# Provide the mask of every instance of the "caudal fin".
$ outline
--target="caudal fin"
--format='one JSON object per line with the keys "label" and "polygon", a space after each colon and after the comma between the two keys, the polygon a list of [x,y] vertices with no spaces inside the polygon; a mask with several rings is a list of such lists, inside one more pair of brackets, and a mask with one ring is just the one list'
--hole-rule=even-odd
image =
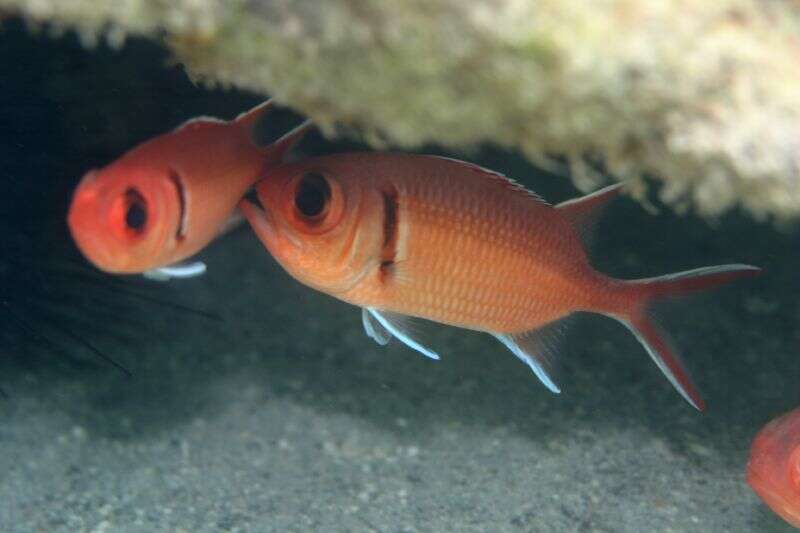
{"label": "caudal fin", "polygon": [[682,296],[714,288],[740,278],[757,276],[761,271],[758,267],[740,264],[712,266],[658,277],[624,282],[623,288],[627,294],[625,299],[628,303],[627,308],[609,314],[628,327],[645,348],[656,364],[680,393],[693,406],[702,412],[705,408],[705,404],[667,334],[658,324],[653,313],[653,304],[665,299]]}

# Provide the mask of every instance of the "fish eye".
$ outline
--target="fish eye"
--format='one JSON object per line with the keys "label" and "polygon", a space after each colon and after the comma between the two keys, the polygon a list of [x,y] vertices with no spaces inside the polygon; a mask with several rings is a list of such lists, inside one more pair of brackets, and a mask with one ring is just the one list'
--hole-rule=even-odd
{"label": "fish eye", "polygon": [[130,189],[125,192],[125,222],[126,228],[136,233],[140,233],[144,228],[147,222],[148,213],[147,212],[147,204],[145,199],[139,192],[134,189]]}
{"label": "fish eye", "polygon": [[294,202],[297,210],[304,218],[314,219],[323,215],[331,197],[331,188],[324,176],[316,172],[311,172],[304,175],[299,182],[296,188]]}

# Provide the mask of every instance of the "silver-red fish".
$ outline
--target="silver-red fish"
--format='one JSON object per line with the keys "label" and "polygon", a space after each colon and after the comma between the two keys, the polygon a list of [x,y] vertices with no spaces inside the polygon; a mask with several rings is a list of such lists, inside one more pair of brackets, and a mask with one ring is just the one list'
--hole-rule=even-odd
{"label": "silver-red fish", "polygon": [[175,130],[144,142],[102,169],[90,171],[85,175],[74,193],[68,216],[68,225],[76,244],[87,259],[100,269],[114,273],[141,273],[158,269],[165,269],[195,254],[219,234],[245,192],[266,169],[280,163],[288,150],[309,129],[310,123],[305,123],[274,143],[262,145],[255,138],[254,129],[272,107],[270,100],[228,122],[208,117],[193,118]]}
{"label": "silver-red fish", "polygon": [[747,482],[756,493],[771,509],[796,528],[800,528],[800,407],[768,423],[758,434],[753,442],[747,469]]}
{"label": "silver-red fish", "polygon": [[255,186],[263,209],[247,201],[239,205],[263,244],[290,274],[309,286],[361,307],[365,331],[383,345],[393,336],[426,355],[438,358],[409,324],[412,317],[490,333],[527,364],[551,391],[560,391],[551,374],[555,343],[565,317],[582,310],[614,317],[632,331],[668,379],[695,408],[703,409],[704,403],[667,336],[651,317],[652,305],[662,299],[700,291],[760,272],[756,267],[738,264],[707,267],[661,277],[629,281],[610,278],[591,267],[582,241],[602,207],[620,191],[617,185],[554,207],[502,175],[465,162],[431,156],[355,152],[312,159],[273,168]]}

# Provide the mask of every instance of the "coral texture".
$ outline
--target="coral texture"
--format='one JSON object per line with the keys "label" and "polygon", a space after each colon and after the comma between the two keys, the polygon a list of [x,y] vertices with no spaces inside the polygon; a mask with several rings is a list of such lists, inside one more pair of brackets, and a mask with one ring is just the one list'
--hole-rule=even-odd
{"label": "coral texture", "polygon": [[758,217],[792,218],[800,214],[800,4],[793,0],[535,0],[409,0],[390,2],[375,0],[328,0],[324,2],[277,0],[0,0],[0,11],[21,12],[32,21],[53,21],[60,26],[77,28],[90,44],[99,34],[118,44],[126,34],[143,34],[163,39],[195,78],[266,92],[311,117],[331,133],[334,125],[358,128],[369,142],[412,147],[429,142],[464,150],[486,141],[521,150],[533,160],[547,162],[554,155],[567,157],[576,183],[584,189],[596,185],[597,173],[587,170],[600,165],[617,178],[640,184],[642,175],[662,179],[661,198],[679,208],[692,207],[711,217],[739,204]]}

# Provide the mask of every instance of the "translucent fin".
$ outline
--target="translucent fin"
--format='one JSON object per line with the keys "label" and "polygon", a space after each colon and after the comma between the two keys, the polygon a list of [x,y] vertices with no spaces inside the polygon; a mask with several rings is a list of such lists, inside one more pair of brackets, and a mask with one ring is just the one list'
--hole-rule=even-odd
{"label": "translucent fin", "polygon": [[560,342],[564,337],[567,324],[563,318],[533,330],[515,334],[492,334],[499,340],[522,361],[527,364],[544,385],[553,393],[562,392],[553,377],[556,369],[555,361],[559,347]]}
{"label": "translucent fin", "polygon": [[224,221],[217,234],[217,237],[219,237],[233,231],[243,224],[245,220],[243,215],[240,212],[236,211],[232,214]]}
{"label": "translucent fin", "polygon": [[632,322],[625,320],[620,320],[636,337],[662,372],[683,397],[696,409],[700,411],[705,410],[705,404],[682,360],[666,334],[656,323],[652,316],[646,318],[642,318]]}
{"label": "translucent fin", "polygon": [[440,356],[436,352],[425,346],[418,340],[419,335],[414,326],[416,319],[412,317],[400,314],[377,310],[373,308],[367,308],[366,311],[387,331],[404,343],[415,350],[432,359],[439,360]]}
{"label": "translucent fin", "polygon": [[556,207],[561,215],[568,220],[573,228],[585,245],[590,244],[598,218],[602,213],[609,202],[619,194],[623,184],[619,183],[604,188],[587,195],[560,203]]}
{"label": "translucent fin", "polygon": [[547,201],[543,199],[540,195],[528,189],[523,185],[501,173],[485,168],[475,164],[443,156],[431,155],[427,155],[424,157],[439,159],[449,161],[462,167],[462,169],[470,170],[480,174],[487,178],[494,179],[509,190],[532,198],[544,204],[549,205]]}
{"label": "translucent fin", "polygon": [[273,99],[269,99],[242,113],[235,118],[233,122],[240,124],[247,128],[254,128],[257,122],[258,122],[267,114],[271,111],[274,106]]}
{"label": "translucent fin", "polygon": [[362,320],[365,332],[371,338],[376,341],[379,345],[383,346],[387,345],[393,335],[378,322],[375,318],[366,308],[362,308]]}
{"label": "translucent fin", "polygon": [[312,121],[306,120],[270,144],[264,145],[259,143],[259,139],[253,139],[257,146],[269,156],[267,162],[268,165],[283,163],[289,153],[305,136],[314,126]]}
{"label": "translucent fin", "polygon": [[629,309],[608,314],[623,323],[637,338],[660,369],[679,392],[692,406],[701,411],[705,410],[705,404],[667,333],[659,326],[654,307],[659,301],[673,299],[710,289],[737,279],[758,276],[762,270],[753,266],[741,264],[731,264],[702,268],[651,278],[629,281],[619,287],[628,293],[622,297],[628,300]]}
{"label": "translucent fin", "polygon": [[759,276],[762,271],[759,267],[743,264],[727,264],[698,268],[691,270],[650,278],[634,280],[626,282],[633,287],[639,287],[642,295],[649,300],[654,298],[679,297],[715,288],[720,285],[742,278]]}
{"label": "translucent fin", "polygon": [[198,262],[182,263],[154,269],[146,271],[142,274],[145,278],[157,281],[168,281],[173,278],[189,278],[199,276],[205,273],[207,269],[205,263],[197,261]]}

